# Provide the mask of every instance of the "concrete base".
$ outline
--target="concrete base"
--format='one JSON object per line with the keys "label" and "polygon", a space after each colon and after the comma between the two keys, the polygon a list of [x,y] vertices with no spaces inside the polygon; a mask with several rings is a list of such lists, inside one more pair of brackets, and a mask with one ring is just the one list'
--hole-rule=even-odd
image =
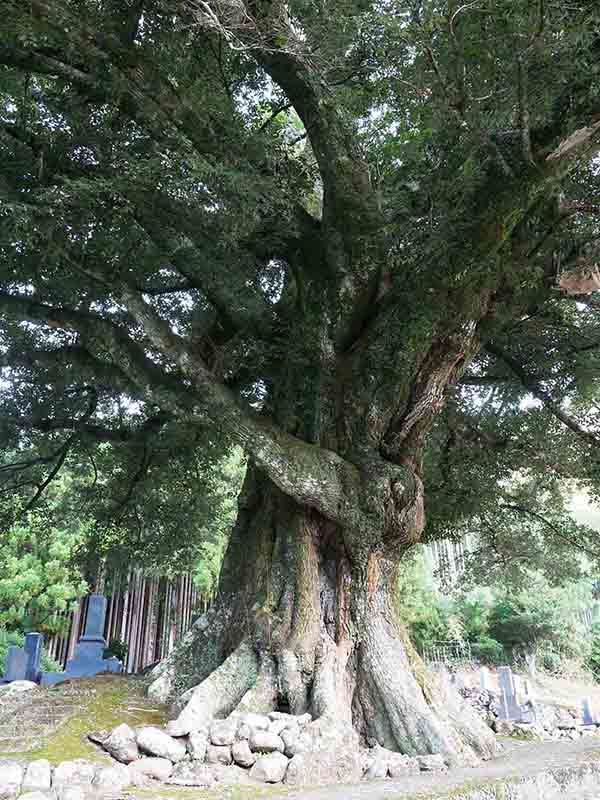
{"label": "concrete base", "polygon": [[112,658],[95,660],[91,659],[70,660],[67,664],[66,672],[61,672],[51,673],[45,672],[41,674],[41,686],[54,685],[72,679],[93,677],[99,674],[107,673],[120,674],[123,670],[123,665],[117,658],[113,657]]}
{"label": "concrete base", "polygon": [[104,660],[103,655],[107,643],[103,640],[82,638],[76,646],[74,657],[67,662],[65,673],[41,673],[41,685],[53,685],[69,679],[91,677],[104,673],[120,674],[123,670],[123,665],[115,656]]}

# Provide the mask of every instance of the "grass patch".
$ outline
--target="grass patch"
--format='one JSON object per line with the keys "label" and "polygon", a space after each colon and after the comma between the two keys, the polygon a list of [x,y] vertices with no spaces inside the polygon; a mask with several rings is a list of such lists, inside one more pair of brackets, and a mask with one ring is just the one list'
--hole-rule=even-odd
{"label": "grass patch", "polygon": [[166,721],[165,709],[147,700],[143,693],[143,685],[139,680],[120,676],[101,676],[96,678],[78,680],[32,694],[29,712],[33,714],[44,703],[51,709],[53,703],[58,704],[68,697],[73,700],[73,708],[57,726],[39,741],[34,740],[32,748],[25,748],[20,752],[0,753],[0,756],[27,758],[31,760],[44,758],[56,765],[63,761],[81,758],[91,761],[103,761],[108,757],[86,738],[91,731],[109,730],[121,723],[126,723],[132,727],[146,724],[162,726]]}

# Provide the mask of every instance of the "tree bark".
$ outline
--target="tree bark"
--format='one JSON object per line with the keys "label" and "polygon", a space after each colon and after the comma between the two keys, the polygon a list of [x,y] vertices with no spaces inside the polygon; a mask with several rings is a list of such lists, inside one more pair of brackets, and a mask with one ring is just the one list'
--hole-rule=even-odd
{"label": "tree bark", "polygon": [[364,546],[350,553],[343,531],[312,509],[294,503],[254,466],[250,466],[240,501],[239,514],[224,561],[217,601],[207,617],[202,618],[150,689],[158,697],[168,689],[180,696],[175,707],[181,714],[170,724],[173,734],[184,735],[236,710],[307,712],[336,724],[352,724],[364,742],[377,742],[386,748],[410,755],[440,753],[451,763],[468,763],[493,752],[493,740],[489,730],[448,686],[426,669],[410,643],[394,601],[397,570],[402,552]]}

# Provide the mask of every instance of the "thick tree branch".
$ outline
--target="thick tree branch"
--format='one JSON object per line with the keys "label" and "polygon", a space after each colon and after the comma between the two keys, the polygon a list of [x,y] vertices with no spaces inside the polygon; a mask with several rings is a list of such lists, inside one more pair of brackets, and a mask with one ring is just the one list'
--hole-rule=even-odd
{"label": "thick tree branch", "polygon": [[519,379],[525,388],[534,396],[541,401],[546,408],[561,422],[579,437],[595,447],[600,447],[600,438],[593,433],[584,429],[573,417],[566,413],[562,407],[539,385],[537,379],[528,374],[519,362],[494,343],[489,342],[484,346],[488,352],[504,362]]}
{"label": "thick tree branch", "polygon": [[39,501],[48,487],[58,474],[65,462],[72,445],[77,438],[77,434],[72,434],[65,442],[59,452],[57,460],[47,476],[37,488],[35,493],[25,506],[24,511],[25,513],[31,510]]}
{"label": "thick tree branch", "polygon": [[256,462],[282,491],[299,502],[315,508],[326,517],[344,525],[350,530],[367,529],[371,532],[384,521],[361,509],[363,490],[361,472],[334,452],[311,445],[278,429],[273,423],[240,406],[231,392],[216,381],[204,365],[192,356],[184,344],[133,290],[124,290],[131,311],[143,327],[152,344],[181,370],[187,381],[157,368],[118,326],[94,314],[46,305],[27,297],[0,293],[0,308],[4,313],[20,319],[34,321],[76,331],[85,338],[86,344],[94,356],[108,356],[143,392],[145,396],[181,419],[193,424],[204,424],[208,421],[221,428],[252,455]]}
{"label": "thick tree branch", "polygon": [[30,368],[41,367],[45,369],[59,368],[64,376],[71,373],[74,382],[79,382],[83,380],[94,385],[107,387],[134,395],[139,394],[139,389],[122,370],[111,364],[94,357],[87,349],[79,345],[71,345],[47,350],[37,349],[12,348],[7,352],[0,355],[0,367],[21,367]]}

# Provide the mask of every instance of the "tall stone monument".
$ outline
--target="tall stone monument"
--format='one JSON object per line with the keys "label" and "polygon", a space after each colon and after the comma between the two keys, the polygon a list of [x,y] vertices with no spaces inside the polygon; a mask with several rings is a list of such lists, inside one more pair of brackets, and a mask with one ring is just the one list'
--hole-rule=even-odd
{"label": "tall stone monument", "polygon": [[115,657],[104,659],[104,651],[107,644],[104,638],[104,626],[106,614],[107,601],[105,595],[93,594],[89,596],[86,622],[84,632],[75,648],[74,657],[67,662],[65,673],[42,673],[41,680],[42,685],[55,684],[73,678],[91,677],[105,672],[118,673],[122,672],[122,663]]}
{"label": "tall stone monument", "polygon": [[517,695],[517,688],[515,685],[514,676],[510,667],[506,666],[502,666],[498,668],[498,676],[501,695],[501,701],[499,711],[500,718],[506,720],[517,721],[521,721],[521,710]]}
{"label": "tall stone monument", "polygon": [[32,632],[25,635],[24,650],[27,656],[26,672],[25,677],[26,680],[38,683],[40,679],[40,664],[42,652],[43,640],[43,633]]}
{"label": "tall stone monument", "polygon": [[583,723],[585,725],[593,725],[598,723],[598,717],[595,711],[592,698],[590,697],[583,697],[581,703],[581,708]]}

